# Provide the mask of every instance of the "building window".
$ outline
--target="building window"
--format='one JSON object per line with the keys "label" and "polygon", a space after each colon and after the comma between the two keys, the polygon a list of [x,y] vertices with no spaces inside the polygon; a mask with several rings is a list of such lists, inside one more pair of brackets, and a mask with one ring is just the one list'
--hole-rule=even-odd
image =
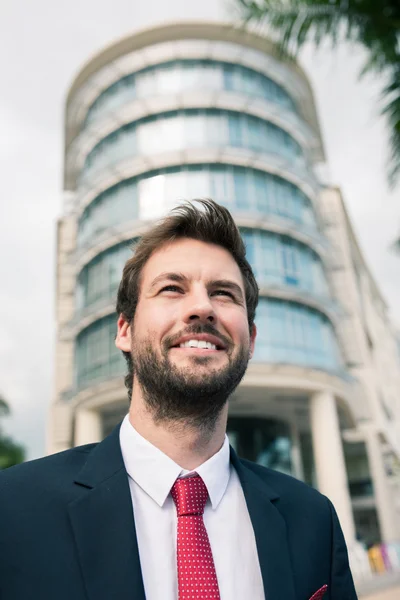
{"label": "building window", "polygon": [[115,227],[125,222],[129,222],[138,218],[138,210],[137,183],[135,179],[130,181],[122,182],[98,196],[84,211],[78,222],[77,246],[81,249],[91,245],[93,239],[104,233],[112,234]]}
{"label": "building window", "polygon": [[78,248],[84,248],[93,244],[103,234],[117,232],[119,227],[136,219],[146,220],[161,217],[173,207],[184,199],[211,197],[234,212],[248,215],[263,216],[283,222],[289,222],[314,234],[318,231],[311,201],[299,188],[280,177],[254,169],[227,165],[213,165],[205,164],[178,167],[155,171],[122,182],[96,197],[84,211],[78,222]]}
{"label": "building window", "polygon": [[262,98],[296,113],[295,104],[288,93],[279,85],[263,74],[244,66],[208,60],[186,60],[182,59],[155,65],[125,76],[114,83],[99,95],[88,110],[85,122],[85,126],[120,110],[123,106],[137,98],[141,99],[164,94],[173,94],[186,91],[195,90],[230,91]]}
{"label": "building window", "polygon": [[99,303],[115,303],[118,288],[122,275],[123,268],[126,262],[132,255],[132,250],[135,240],[130,241],[113,247],[105,251],[98,255],[89,263],[83,268],[78,277],[77,290],[76,309],[78,313],[84,309]]}
{"label": "building window", "polygon": [[259,303],[256,315],[256,322],[258,333],[253,360],[257,362],[267,362],[287,364],[291,364],[337,372],[342,370],[342,362],[333,327],[325,315],[306,306],[293,302],[270,298],[262,298]]}
{"label": "building window", "polygon": [[[293,302],[262,298],[257,309],[256,321],[258,333],[253,361],[260,362],[292,364],[338,372],[341,368],[341,360],[332,325],[323,314]],[[84,387],[93,383],[97,380],[124,373],[124,362],[121,358],[121,353],[115,348],[116,316],[112,314],[95,322],[80,333],[76,338],[75,380],[78,388]]]}
{"label": "building window", "polygon": [[[286,236],[280,235],[266,231],[248,229],[244,228],[240,231],[246,245],[246,255],[252,267],[258,283],[261,287],[272,286],[290,286],[325,299],[329,298],[328,286],[320,259],[310,248]],[[132,249],[136,239],[110,248],[98,255],[84,267],[78,277],[76,307],[77,313],[97,303],[109,303],[114,301],[125,263],[132,255]]]}
{"label": "building window", "polygon": [[200,147],[223,147],[230,146],[248,149],[265,154],[275,154],[290,161],[303,159],[303,150],[295,139],[285,131],[272,123],[247,114],[213,109],[175,111],[145,118],[136,122],[125,125],[101,140],[88,155],[81,173],[80,182],[88,184],[90,178],[98,172],[137,155],[149,155]]}
{"label": "building window", "polygon": [[255,229],[242,228],[241,233],[246,245],[248,259],[251,264],[258,282],[262,286],[285,286],[294,287],[327,299],[329,295],[329,289],[321,261],[317,254],[307,246],[289,237]]}
{"label": "building window", "polygon": [[230,443],[239,456],[255,462],[269,468],[292,475],[291,448],[292,444],[289,427],[287,423],[273,419],[242,417],[236,417],[232,416],[228,417],[227,432]]}
{"label": "building window", "polygon": [[125,363],[121,351],[116,348],[115,343],[115,337],[117,332],[116,315],[112,314],[93,323],[79,334],[76,340],[75,363],[75,383],[77,390],[84,388],[101,380],[105,380],[113,376],[122,375],[125,371]]}

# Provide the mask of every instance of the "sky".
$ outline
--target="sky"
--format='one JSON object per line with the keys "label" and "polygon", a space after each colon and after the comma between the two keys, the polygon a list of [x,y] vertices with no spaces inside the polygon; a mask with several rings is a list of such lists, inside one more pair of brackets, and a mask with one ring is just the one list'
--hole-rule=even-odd
{"label": "sky", "polygon": [[[120,37],[144,28],[181,20],[199,19],[232,21],[235,17],[230,0],[145,0],[72,0],[61,2],[50,0],[15,0],[0,3],[0,164],[1,184],[0,209],[0,392],[12,407],[12,416],[3,422],[4,430],[26,447],[28,458],[35,458],[44,454],[49,405],[53,399],[55,328],[55,275],[56,221],[62,215],[63,115],[67,90],[78,71],[91,56]],[[385,177],[385,161],[388,137],[384,120],[379,114],[379,92],[383,82],[378,78],[357,79],[365,55],[360,48],[343,44],[337,51],[325,46],[319,51],[308,45],[300,56],[300,63],[310,78],[317,104],[325,146],[331,181],[342,189],[346,204],[364,255],[396,322],[400,325],[400,258],[389,249],[400,228],[400,187],[390,192]]]}

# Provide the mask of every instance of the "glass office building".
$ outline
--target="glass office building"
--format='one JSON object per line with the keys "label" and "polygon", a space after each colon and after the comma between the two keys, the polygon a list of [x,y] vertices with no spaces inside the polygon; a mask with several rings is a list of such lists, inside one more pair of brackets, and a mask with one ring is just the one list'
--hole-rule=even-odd
{"label": "glass office building", "polygon": [[[256,318],[258,333],[256,350],[244,380],[231,399],[228,429],[231,443],[243,456],[288,473],[318,487],[335,502],[349,546],[359,535],[369,542],[394,536],[397,484],[385,474],[384,453],[396,457],[400,446],[393,427],[399,415],[399,392],[392,392],[400,378],[399,363],[392,359],[390,392],[386,379],[369,358],[373,335],[378,346],[383,335],[372,333],[372,324],[382,320],[386,342],[383,361],[392,356],[392,334],[383,303],[361,255],[338,189],[326,187],[316,174],[325,158],[314,100],[307,78],[297,65],[281,62],[269,40],[227,26],[208,23],[180,23],[134,34],[110,46],[87,63],[72,84],[67,101],[65,125],[65,212],[58,225],[58,249],[56,393],[52,409],[49,451],[54,451],[103,438],[122,419],[128,408],[123,379],[126,364],[114,344],[116,329],[115,298],[123,267],[142,231],[182,200],[209,196],[230,209],[242,233],[261,292]],[[392,413],[384,433],[375,426],[385,405]]]}

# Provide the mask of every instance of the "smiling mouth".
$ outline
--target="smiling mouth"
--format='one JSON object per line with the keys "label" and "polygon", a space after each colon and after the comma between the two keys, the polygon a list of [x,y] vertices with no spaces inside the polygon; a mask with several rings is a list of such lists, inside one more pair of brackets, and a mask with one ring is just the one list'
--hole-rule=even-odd
{"label": "smiling mouth", "polygon": [[206,354],[213,354],[222,352],[224,350],[221,348],[210,348],[188,347],[182,347],[176,346],[178,347],[172,347],[171,350],[175,350],[183,353]]}
{"label": "smiling mouth", "polygon": [[168,345],[170,349],[178,350],[182,352],[186,352],[190,354],[199,355],[214,354],[223,351],[227,352],[231,346],[230,340],[217,332],[214,328],[203,326],[202,327],[190,328],[167,340]]}
{"label": "smiling mouth", "polygon": [[224,347],[212,343],[208,341],[200,340],[189,340],[172,347],[172,349],[183,351],[188,351],[203,354],[220,352],[226,349]]}

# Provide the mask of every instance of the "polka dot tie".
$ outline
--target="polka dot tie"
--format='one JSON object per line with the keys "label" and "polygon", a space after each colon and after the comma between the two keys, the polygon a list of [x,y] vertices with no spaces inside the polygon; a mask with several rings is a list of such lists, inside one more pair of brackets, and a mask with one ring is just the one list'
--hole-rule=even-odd
{"label": "polka dot tie", "polygon": [[203,519],[204,508],[208,497],[208,492],[206,486],[199,475],[177,479],[171,491],[172,496],[176,506],[178,519],[177,534],[177,561],[179,600],[220,600],[219,588],[209,540]]}

